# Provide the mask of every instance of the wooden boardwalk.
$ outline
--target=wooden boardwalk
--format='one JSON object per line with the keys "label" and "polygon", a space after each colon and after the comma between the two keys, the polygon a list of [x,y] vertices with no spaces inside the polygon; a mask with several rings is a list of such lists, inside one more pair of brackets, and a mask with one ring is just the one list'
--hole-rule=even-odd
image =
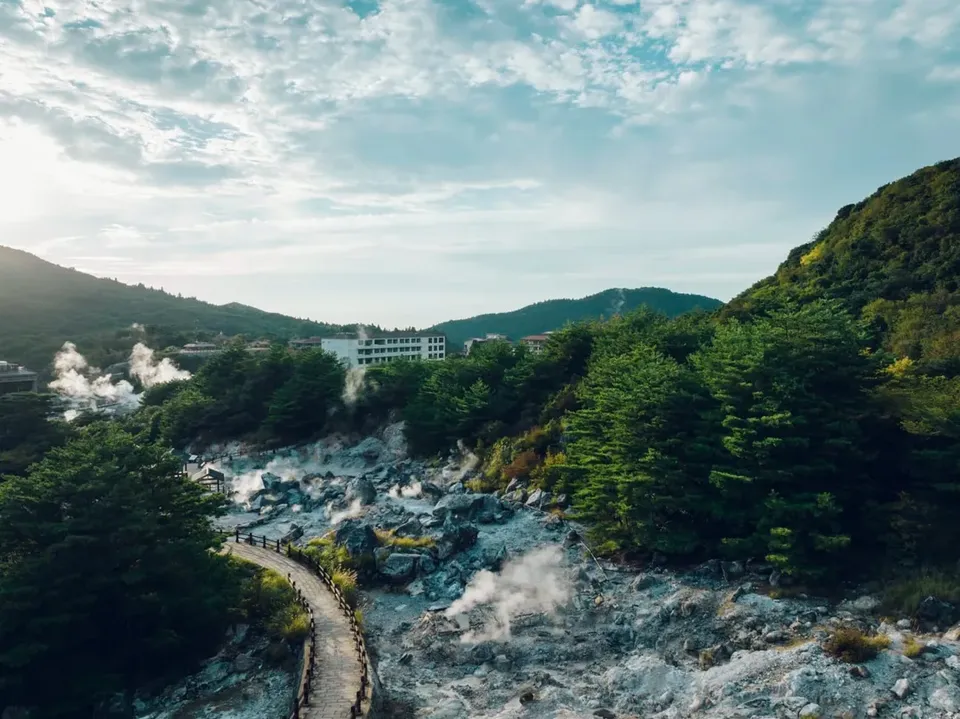
{"label": "wooden boardwalk", "polygon": [[[314,679],[309,705],[301,710],[302,719],[349,719],[363,670],[355,648],[350,624],[330,590],[323,581],[306,567],[293,559],[270,548],[257,547],[230,541],[224,544],[224,551],[272,570],[292,580],[304,595],[312,610],[316,627],[316,657]],[[363,715],[367,716],[367,705],[365,701]]]}

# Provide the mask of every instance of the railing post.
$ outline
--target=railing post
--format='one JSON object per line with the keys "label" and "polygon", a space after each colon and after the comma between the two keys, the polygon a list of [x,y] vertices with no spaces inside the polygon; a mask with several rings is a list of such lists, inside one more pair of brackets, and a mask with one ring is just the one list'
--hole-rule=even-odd
{"label": "railing post", "polygon": [[235,541],[236,543],[240,543],[240,529],[238,528],[236,528],[236,534]]}
{"label": "railing post", "polygon": [[265,549],[267,545],[267,539],[265,535],[263,537],[262,547]]}

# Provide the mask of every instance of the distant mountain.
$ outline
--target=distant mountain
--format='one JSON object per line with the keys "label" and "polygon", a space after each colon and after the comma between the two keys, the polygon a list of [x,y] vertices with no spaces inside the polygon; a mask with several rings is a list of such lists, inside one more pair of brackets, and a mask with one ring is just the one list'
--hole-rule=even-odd
{"label": "distant mountain", "polygon": [[881,187],[868,198],[840,209],[832,222],[811,241],[794,249],[773,276],[763,279],[731,301],[722,312],[727,315],[747,316],[765,313],[788,302],[805,302],[822,298],[842,301],[853,314],[861,316],[871,324],[881,345],[899,357],[907,357],[937,372],[960,373],[960,157],[927,167]]}
{"label": "distant mountain", "polygon": [[[101,367],[123,361],[134,343],[144,337],[153,346],[161,348],[219,334],[285,338],[315,335],[340,329],[335,326],[263,311],[236,303],[221,306],[152,289],[99,278],[47,262],[26,252],[0,246],[0,360],[19,362],[39,371],[47,370],[55,353],[66,340],[73,341],[90,360]],[[144,331],[131,327],[135,322],[144,326]]]}
{"label": "distant mountain", "polygon": [[559,329],[569,322],[603,318],[628,312],[641,306],[646,306],[672,317],[697,309],[714,310],[723,304],[718,300],[700,295],[679,293],[660,288],[619,289],[614,288],[580,299],[561,299],[542,301],[511,312],[487,314],[465,319],[446,321],[431,328],[445,333],[450,344],[457,349],[462,349],[464,341],[474,337],[482,337],[488,333],[506,334],[512,341],[525,336]]}

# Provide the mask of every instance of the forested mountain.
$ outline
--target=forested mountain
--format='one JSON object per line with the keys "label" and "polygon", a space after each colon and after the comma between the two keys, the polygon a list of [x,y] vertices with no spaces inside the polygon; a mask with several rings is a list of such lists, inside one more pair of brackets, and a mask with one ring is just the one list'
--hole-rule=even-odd
{"label": "forested mountain", "polygon": [[152,346],[179,345],[205,335],[247,335],[253,338],[311,336],[336,328],[329,325],[266,312],[236,303],[220,306],[141,286],[131,286],[112,280],[99,278],[55,265],[23,251],[0,246],[0,350],[0,359],[22,363],[36,370],[43,371],[65,340],[71,340],[96,364],[104,366],[126,359],[133,344],[145,337],[131,329],[133,323],[144,325]]}
{"label": "forested mountain", "polygon": [[865,200],[841,208],[833,222],[808,243],[793,250],[774,275],[759,282],[729,303],[724,314],[743,317],[763,314],[790,301],[807,302],[821,298],[841,300],[850,313],[863,318],[886,349],[899,356],[955,375],[960,369],[960,158],[922,169],[909,176],[883,186]]}
{"label": "forested mountain", "polygon": [[672,317],[697,309],[712,310],[722,305],[720,301],[700,295],[679,293],[660,288],[618,289],[614,288],[581,299],[558,299],[539,302],[511,312],[486,314],[465,319],[445,321],[432,328],[444,333],[449,343],[457,349],[462,349],[464,342],[473,337],[482,337],[489,333],[504,334],[513,341],[525,336],[560,329],[568,323],[605,318],[629,312],[640,307],[646,307]]}

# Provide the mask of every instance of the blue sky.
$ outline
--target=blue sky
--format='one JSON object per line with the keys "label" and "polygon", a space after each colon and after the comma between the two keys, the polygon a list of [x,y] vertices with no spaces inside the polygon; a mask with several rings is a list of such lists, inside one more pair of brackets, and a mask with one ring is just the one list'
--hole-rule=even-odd
{"label": "blue sky", "polygon": [[0,243],[25,249],[59,264],[217,302],[235,301],[325,321],[417,325],[615,287],[660,286],[727,299],[775,269],[791,247],[806,241],[843,206],[920,167],[960,153],[960,5],[956,0],[429,0],[0,0]]}

